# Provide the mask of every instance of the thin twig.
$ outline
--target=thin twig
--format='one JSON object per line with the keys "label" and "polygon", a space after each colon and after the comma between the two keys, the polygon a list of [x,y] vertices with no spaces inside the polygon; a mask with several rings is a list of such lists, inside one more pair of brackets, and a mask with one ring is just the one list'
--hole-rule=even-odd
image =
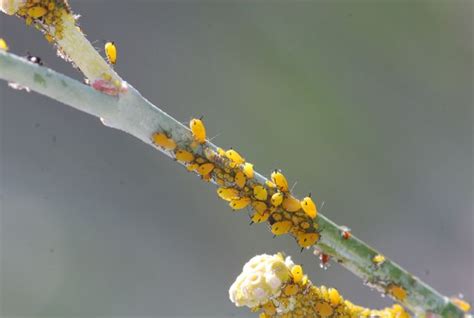
{"label": "thin twig", "polygon": [[[34,91],[59,101],[74,108],[102,119],[105,125],[124,131],[136,137],[146,143],[158,149],[151,141],[150,136],[157,131],[166,131],[178,145],[186,146],[192,143],[193,139],[188,128],[141,96],[139,92],[129,86],[127,92],[118,96],[109,96],[98,92],[90,87],[56,72],[29,62],[24,59],[6,52],[0,52],[0,78],[8,81],[12,81],[28,87]],[[448,299],[392,261],[387,259],[378,265],[374,264],[373,257],[380,254],[362,241],[351,235],[349,240],[342,235],[343,229],[323,215],[319,214],[317,220],[321,236],[316,245],[322,252],[331,256],[340,264],[361,278],[368,284],[391,296],[395,296],[396,300],[418,315],[436,314],[448,318],[457,318],[464,317],[464,313]],[[254,181],[264,185],[267,179],[263,176],[255,172]],[[208,141],[205,146],[211,149],[218,148]],[[171,152],[163,151],[167,155],[172,157]],[[199,147],[197,152],[202,152],[203,147]]]}

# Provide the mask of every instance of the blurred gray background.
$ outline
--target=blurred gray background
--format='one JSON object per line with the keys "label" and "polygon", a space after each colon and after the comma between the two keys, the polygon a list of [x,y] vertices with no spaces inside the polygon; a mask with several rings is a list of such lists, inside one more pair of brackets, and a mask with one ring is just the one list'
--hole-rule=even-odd
{"label": "blurred gray background", "polygon": [[[117,71],[148,98],[178,119],[186,122],[192,116],[204,115],[209,135],[222,147],[236,147],[261,172],[267,174],[276,167],[283,169],[299,195],[312,191],[318,203],[325,202],[322,212],[380,250],[447,296],[463,293],[468,300],[474,300],[473,244],[473,1],[394,1],[232,2],[108,1],[71,1],[74,10],[82,15],[79,24],[100,49],[104,40],[115,40],[119,50]],[[336,264],[324,272],[311,252],[301,253],[291,237],[273,238],[263,225],[250,226],[246,213],[232,213],[209,186],[160,153],[128,135],[102,126],[99,120],[39,95],[11,90],[2,81],[1,90],[1,316],[82,317],[254,317],[248,309],[235,308],[228,298],[228,289],[246,261],[258,253],[284,251],[304,266],[314,283],[337,287],[343,295],[356,303],[378,307],[392,303],[367,287],[356,277]],[[18,19],[0,14],[0,36],[7,39],[12,52],[23,55],[28,51],[43,58],[46,65],[81,80],[81,75],[58,57],[41,35]]]}

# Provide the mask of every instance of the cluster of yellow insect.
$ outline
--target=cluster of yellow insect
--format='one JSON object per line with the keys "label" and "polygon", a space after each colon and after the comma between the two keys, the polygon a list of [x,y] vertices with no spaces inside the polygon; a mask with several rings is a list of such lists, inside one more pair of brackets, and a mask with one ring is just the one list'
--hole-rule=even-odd
{"label": "cluster of yellow insect", "polygon": [[[307,276],[303,274],[303,270],[300,265],[296,265],[291,268],[291,280],[282,287],[282,293],[274,300],[269,301],[258,308],[261,312],[259,318],[304,318],[308,317],[333,318],[362,318],[375,317],[398,318],[409,318],[410,316],[399,304],[379,310],[370,309],[355,305],[341,296],[337,289],[324,286],[317,287],[308,280]],[[282,314],[278,313],[278,306],[289,304],[292,299],[296,299],[292,310]]]}
{"label": "cluster of yellow insect", "polygon": [[263,183],[255,179],[253,165],[245,160],[235,149],[224,150],[220,148],[215,148],[206,143],[206,129],[202,119],[193,118],[189,123],[192,136],[192,141],[187,146],[178,146],[168,133],[163,131],[154,133],[151,137],[152,142],[164,150],[171,152],[177,160],[184,164],[189,171],[195,171],[204,181],[211,181],[218,185],[217,193],[219,197],[228,202],[229,206],[235,211],[249,208],[253,211],[251,215],[251,224],[267,222],[270,224],[271,232],[275,235],[291,234],[302,248],[308,247],[315,244],[321,238],[316,221],[318,210],[310,194],[302,200],[295,198],[290,191],[286,177],[278,170],[271,172],[271,179]]}
{"label": "cluster of yellow insect", "polygon": [[34,23],[35,27],[40,30],[43,31],[48,42],[53,42],[54,39],[63,39],[64,20],[63,22],[64,17],[69,16],[70,10],[66,1],[52,0],[27,0],[24,4],[16,13],[19,17],[24,18],[27,25],[31,25]]}
{"label": "cluster of yellow insect", "polygon": [[[55,44],[58,55],[67,61],[74,63],[74,59],[86,76],[85,83],[91,86],[98,91],[111,95],[116,95],[127,91],[127,86],[111,69],[88,52],[89,48],[77,23],[78,15],[73,14],[68,4],[67,0],[23,0],[18,8],[15,8],[15,15],[24,19],[27,25],[31,25],[43,33],[48,42]],[[114,42],[107,42],[104,47],[107,60],[111,65],[115,65],[117,60],[117,48]],[[84,49],[77,50],[77,46]],[[85,56],[78,56],[84,52]]]}
{"label": "cluster of yellow insect", "polygon": [[396,318],[410,318],[409,314],[399,304],[379,310],[370,309],[355,305],[341,296],[337,289],[314,285],[305,274],[301,265],[294,264],[290,257],[284,258],[280,252],[275,255],[257,255],[244,265],[242,272],[229,289],[230,300],[237,306],[247,306],[254,312],[258,312],[260,318],[305,318],[309,317],[332,318],[366,318],[373,317]]}

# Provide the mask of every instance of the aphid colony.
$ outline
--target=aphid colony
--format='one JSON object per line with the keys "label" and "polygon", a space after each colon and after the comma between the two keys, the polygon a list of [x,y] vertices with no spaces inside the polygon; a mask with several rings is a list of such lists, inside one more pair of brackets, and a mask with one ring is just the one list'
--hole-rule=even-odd
{"label": "aphid colony", "polygon": [[244,265],[242,272],[229,289],[230,300],[238,307],[247,306],[254,312],[260,313],[259,318],[306,318],[310,317],[333,318],[364,318],[373,317],[396,318],[410,318],[409,314],[399,304],[379,310],[375,310],[355,305],[341,296],[337,289],[314,286],[305,274],[301,265],[294,264],[290,257],[285,258],[279,253],[275,255],[257,255]]}
{"label": "aphid colony", "polygon": [[64,18],[69,17],[70,9],[66,1],[54,0],[26,0],[20,9],[15,14],[24,19],[26,24],[30,25],[34,24],[36,28],[43,31],[48,42],[52,42],[56,39],[63,39],[64,22]]}
{"label": "aphid colony", "polygon": [[[77,23],[78,15],[73,14],[68,4],[68,0],[25,0],[21,1],[16,1],[19,7],[15,8],[14,14],[23,19],[27,25],[31,25],[43,33],[47,41],[54,44],[56,47],[58,56],[69,62],[76,68],[80,67],[82,72],[86,75],[85,83],[98,91],[111,95],[116,95],[127,91],[127,85],[104,63],[92,53],[93,49],[84,38],[81,30]],[[104,47],[106,58],[110,65],[115,65],[117,58],[117,48],[114,42],[107,42]]]}
{"label": "aphid colony", "polygon": [[192,140],[189,145],[182,146],[177,144],[169,134],[163,131],[154,133],[151,137],[152,142],[157,146],[173,155],[175,159],[183,164],[188,170],[197,173],[205,181],[211,181],[218,185],[217,194],[220,198],[226,201],[232,210],[236,211],[249,208],[253,211],[251,215],[251,224],[267,222],[270,224],[271,232],[275,235],[291,234],[302,248],[308,247],[315,244],[319,239],[318,225],[315,221],[318,212],[315,204],[310,194],[300,201],[291,194],[286,177],[278,170],[271,172],[271,179],[264,184],[259,183],[254,177],[253,165],[249,163],[235,149],[224,150],[220,148],[215,149],[206,144],[206,130],[202,120],[194,118],[189,123],[192,136]]}

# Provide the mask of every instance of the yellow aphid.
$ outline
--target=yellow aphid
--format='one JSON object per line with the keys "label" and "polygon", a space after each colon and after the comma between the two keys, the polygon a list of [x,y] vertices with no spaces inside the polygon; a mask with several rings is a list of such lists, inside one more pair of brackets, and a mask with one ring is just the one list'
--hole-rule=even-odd
{"label": "yellow aphid", "polygon": [[202,157],[199,157],[195,159],[196,163],[201,164],[206,162],[206,159]]}
{"label": "yellow aphid", "polygon": [[288,190],[288,185],[287,181],[285,177],[279,170],[275,170],[271,175],[272,182],[277,186],[279,190],[283,192],[287,192]]}
{"label": "yellow aphid", "polygon": [[289,219],[290,221],[291,217],[291,213],[290,213],[286,211],[282,211],[281,213],[285,219]]}
{"label": "yellow aphid", "polygon": [[292,222],[290,221],[281,221],[273,224],[271,228],[271,232],[275,235],[280,235],[288,233],[291,229],[292,225]]}
{"label": "yellow aphid", "polygon": [[285,295],[290,296],[291,296],[295,295],[298,291],[298,285],[294,284],[289,284],[285,286],[284,291]]}
{"label": "yellow aphid", "polygon": [[234,180],[233,176],[232,176],[228,174],[224,174],[224,180],[225,180],[229,183],[233,183],[234,181]]}
{"label": "yellow aphid", "polygon": [[302,221],[299,225],[301,228],[305,230],[309,228],[310,227],[310,223],[305,221],[303,223]]}
{"label": "yellow aphid", "polygon": [[217,149],[217,153],[221,156],[225,156],[225,152],[226,154],[225,150],[221,149],[223,148],[218,147]]}
{"label": "yellow aphid", "polygon": [[254,171],[253,164],[246,162],[243,167],[243,172],[248,179],[252,179],[254,176]]}
{"label": "yellow aphid", "polygon": [[200,166],[196,163],[191,163],[187,165],[186,168],[189,171],[193,171],[195,170]]}
{"label": "yellow aphid", "polygon": [[277,192],[273,194],[271,198],[271,202],[273,206],[277,207],[281,205],[283,201],[284,197],[283,193],[279,192]]}
{"label": "yellow aphid", "polygon": [[293,277],[293,281],[296,283],[302,282],[300,281],[302,280],[304,273],[302,267],[299,265],[294,265],[291,269],[291,273]]}
{"label": "yellow aphid", "polygon": [[231,148],[225,152],[225,156],[237,165],[242,164],[245,162],[245,159],[236,151]]}
{"label": "yellow aphid", "polygon": [[108,73],[104,73],[101,75],[103,79],[107,81],[111,81],[112,79],[112,75]]}
{"label": "yellow aphid", "polygon": [[190,128],[194,139],[199,143],[205,143],[206,139],[206,130],[204,125],[201,119],[198,119],[194,118],[190,121],[189,126]]}
{"label": "yellow aphid", "polygon": [[260,201],[254,201],[253,203],[252,201],[252,206],[256,212],[260,214],[264,214],[267,209],[267,207],[265,203]]}
{"label": "yellow aphid", "polygon": [[316,312],[320,315],[318,316],[322,318],[326,318],[331,317],[334,311],[333,309],[328,303],[324,302],[317,302],[315,306],[315,308]]}
{"label": "yellow aphid", "polygon": [[329,300],[333,306],[337,306],[341,301],[342,300],[341,297],[339,293],[336,289],[332,288],[331,287],[328,291]]}
{"label": "yellow aphid", "polygon": [[261,223],[267,221],[270,215],[270,213],[269,212],[265,212],[262,214],[258,213],[254,213],[254,214],[251,219],[253,223]]}
{"label": "yellow aphid", "polygon": [[8,51],[9,48],[6,42],[3,38],[0,38],[0,50]]}
{"label": "yellow aphid", "polygon": [[154,144],[168,150],[172,150],[176,148],[176,143],[173,139],[169,138],[163,133],[161,132],[157,133],[159,132],[152,134],[152,140]]}
{"label": "yellow aphid", "polygon": [[272,214],[272,218],[274,221],[278,221],[277,222],[282,220],[283,218],[282,214],[280,213],[274,213]]}
{"label": "yellow aphid", "polygon": [[244,197],[240,198],[236,198],[231,200],[229,204],[229,205],[233,210],[237,210],[242,209],[246,207],[251,203],[251,199],[247,197]]}
{"label": "yellow aphid", "polygon": [[51,11],[55,8],[55,3],[52,1],[48,3],[48,10]]}
{"label": "yellow aphid", "polygon": [[282,203],[282,206],[285,211],[291,212],[295,212],[301,209],[301,202],[291,195],[289,195],[285,197]]}
{"label": "yellow aphid", "polygon": [[394,304],[392,307],[392,315],[393,315],[397,318],[410,318],[411,316],[407,313],[403,307],[398,304]]}
{"label": "yellow aphid", "polygon": [[53,14],[51,13],[49,14],[47,14],[44,19],[44,22],[48,25],[52,24],[52,22]]}
{"label": "yellow aphid", "polygon": [[238,171],[235,176],[235,183],[239,188],[243,188],[244,187],[246,182],[246,178],[243,172],[239,171]]}
{"label": "yellow aphid", "polygon": [[306,275],[304,275],[301,282],[301,285],[305,286],[307,284],[308,280],[308,276]]}
{"label": "yellow aphid", "polygon": [[268,180],[265,181],[267,182],[265,182],[268,187],[274,189],[272,188],[276,188],[276,186],[272,181]]}
{"label": "yellow aphid", "polygon": [[218,186],[224,186],[225,184],[225,180],[221,179],[223,178],[215,177],[215,181]]}
{"label": "yellow aphid", "polygon": [[180,149],[175,152],[175,158],[179,161],[187,163],[192,161],[194,160],[194,156],[193,153],[190,152],[185,150]]}
{"label": "yellow aphid", "polygon": [[406,298],[407,294],[407,292],[403,287],[393,284],[389,286],[388,290],[391,295],[396,299],[400,301],[402,301]]}
{"label": "yellow aphid", "polygon": [[450,299],[452,303],[454,303],[457,307],[461,309],[462,311],[467,312],[469,311],[471,307],[469,303],[461,299],[454,297],[453,297]]}
{"label": "yellow aphid", "polygon": [[31,18],[36,19],[37,19],[45,15],[48,11],[47,9],[40,6],[36,6],[29,8],[27,11],[27,13]]}
{"label": "yellow aphid", "polygon": [[308,195],[308,196],[304,198],[301,202],[301,207],[308,216],[313,219],[316,217],[318,212],[316,206],[311,197],[311,194]]}
{"label": "yellow aphid", "polygon": [[383,255],[379,254],[377,255],[376,255],[372,258],[372,262],[376,264],[376,265],[380,265],[385,261],[385,257]]}
{"label": "yellow aphid", "polygon": [[253,189],[253,191],[254,195],[257,200],[265,201],[267,199],[267,195],[268,197],[267,191],[264,187],[260,185],[256,185]]}
{"label": "yellow aphid", "polygon": [[189,145],[191,149],[196,150],[199,146],[200,145],[197,141],[193,140]]}
{"label": "yellow aphid", "polygon": [[53,38],[50,34],[45,34],[45,36],[44,36],[46,40],[50,43],[52,43],[54,39]]}
{"label": "yellow aphid", "polygon": [[218,167],[217,166],[214,170],[214,174],[216,174],[216,176],[223,178],[224,174],[224,173],[222,169]]}
{"label": "yellow aphid", "polygon": [[311,233],[299,233],[297,236],[297,242],[299,246],[304,248],[307,247],[314,245],[319,239],[319,233],[315,232]]}
{"label": "yellow aphid", "polygon": [[214,168],[215,167],[213,163],[205,163],[201,165],[200,165],[197,170],[198,174],[202,175],[203,176],[209,174]]}
{"label": "yellow aphid", "polygon": [[107,42],[104,47],[106,56],[110,64],[114,65],[116,64],[117,56],[117,50],[116,46],[114,42]]}
{"label": "yellow aphid", "polygon": [[304,219],[295,215],[294,215],[290,218],[291,220],[294,224],[298,224],[302,222]]}
{"label": "yellow aphid", "polygon": [[27,8],[23,7],[21,7],[17,12],[17,14],[23,17],[27,14]]}
{"label": "yellow aphid", "polygon": [[271,300],[270,300],[262,306],[263,309],[266,314],[270,315],[274,315],[276,313],[276,309],[275,306]]}
{"label": "yellow aphid", "polygon": [[239,194],[239,192],[237,189],[231,188],[218,188],[217,191],[218,196],[224,200],[229,201],[230,201],[233,199],[238,198]]}

